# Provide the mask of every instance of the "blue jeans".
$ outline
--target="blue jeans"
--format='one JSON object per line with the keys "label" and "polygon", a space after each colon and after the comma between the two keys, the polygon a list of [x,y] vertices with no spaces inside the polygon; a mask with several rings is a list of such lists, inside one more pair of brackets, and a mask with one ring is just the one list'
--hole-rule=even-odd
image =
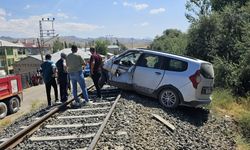
{"label": "blue jeans", "polygon": [[80,102],[78,97],[77,94],[77,82],[78,82],[81,88],[82,92],[82,94],[86,102],[88,102],[89,101],[88,96],[87,89],[85,83],[83,72],[84,71],[79,71],[77,72],[69,73],[71,82],[72,82],[73,91],[73,95],[76,102],[78,103]]}

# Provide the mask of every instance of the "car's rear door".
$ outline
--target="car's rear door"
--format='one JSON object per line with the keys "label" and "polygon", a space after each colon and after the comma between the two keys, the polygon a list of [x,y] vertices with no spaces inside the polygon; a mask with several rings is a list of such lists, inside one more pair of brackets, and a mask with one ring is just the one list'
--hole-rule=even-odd
{"label": "car's rear door", "polygon": [[211,95],[213,89],[214,79],[214,74],[213,65],[210,63],[202,63],[200,68],[200,72],[201,76],[199,77],[201,77],[200,82],[197,87],[197,91],[196,94],[199,99],[209,99],[209,98]]}
{"label": "car's rear door", "polygon": [[146,94],[150,94],[154,92],[158,87],[162,79],[164,74],[164,70],[162,68],[163,61],[163,57],[157,55],[145,53],[139,59],[134,72],[132,82],[133,82],[133,86],[136,91],[141,92]]}

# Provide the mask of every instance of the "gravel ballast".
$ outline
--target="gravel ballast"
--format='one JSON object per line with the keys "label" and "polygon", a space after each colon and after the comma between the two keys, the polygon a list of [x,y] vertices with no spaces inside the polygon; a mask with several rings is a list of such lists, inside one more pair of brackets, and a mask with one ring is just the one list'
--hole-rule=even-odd
{"label": "gravel ballast", "polygon": [[[45,110],[47,106],[48,105],[43,105],[35,111],[29,113],[24,115],[18,119],[10,125],[3,129],[0,133],[0,139],[7,138],[9,138],[13,136],[19,132],[23,129],[19,127],[26,126],[27,126],[34,122],[37,118],[41,117],[45,114],[49,112]],[[88,79],[85,79],[86,86],[90,86],[93,83],[91,79],[90,78],[86,78]],[[54,101],[55,100],[52,100],[52,104]],[[80,91],[80,90],[81,89],[77,90]],[[72,98],[72,97],[73,96],[69,97]],[[59,91],[59,88],[58,89]],[[25,99],[24,100],[25,102]]]}
{"label": "gravel ballast", "polygon": [[[137,149],[142,150],[147,149],[151,150],[160,149],[206,149],[236,149],[236,146],[233,135],[235,124],[229,117],[221,118],[216,117],[208,109],[196,108],[180,107],[176,109],[166,109],[159,104],[157,100],[148,97],[142,96],[132,92],[123,92],[122,95],[97,144],[96,149],[106,150],[110,149],[123,150]],[[89,145],[91,138],[86,139],[56,141],[36,142],[32,142],[28,140],[21,144],[15,149],[66,149],[83,148]],[[58,136],[72,134],[81,136],[79,135],[97,131],[99,127],[84,127],[76,129],[61,129],[57,131],[54,129],[41,129],[34,134],[36,136],[49,136],[54,134]],[[16,133],[21,125],[29,125],[34,119],[34,118],[42,115],[43,111],[39,111],[25,116],[5,129],[1,134],[1,138],[11,137]],[[55,117],[45,122],[51,125],[62,124],[70,124],[98,122],[103,121],[104,117],[86,118],[80,120],[74,119],[56,119],[56,114]],[[98,111],[70,112],[65,112],[60,114],[60,116],[73,115],[84,115],[98,113],[108,113],[104,110],[96,110]],[[167,126],[153,117],[152,114],[157,114],[169,122],[176,128],[175,131],[171,131]],[[108,107],[103,105],[101,105],[98,107]],[[112,101],[115,98],[111,98]]]}
{"label": "gravel ballast", "polygon": [[[217,118],[211,114],[208,110],[200,108],[194,108],[180,107],[174,110],[164,109],[156,100],[129,92],[124,92],[115,109],[95,149],[169,149],[232,149],[236,149],[235,141],[233,139],[233,133],[232,129],[234,125],[233,121],[231,119],[221,118]],[[172,131],[161,122],[153,118],[152,113],[156,114],[162,117],[170,123],[175,126],[176,130]]]}

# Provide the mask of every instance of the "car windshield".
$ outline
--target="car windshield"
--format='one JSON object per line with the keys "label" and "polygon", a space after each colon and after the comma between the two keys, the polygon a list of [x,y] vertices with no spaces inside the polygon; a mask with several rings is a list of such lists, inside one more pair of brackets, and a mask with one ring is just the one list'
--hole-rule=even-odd
{"label": "car windshield", "polygon": [[125,54],[121,55],[118,57],[117,58],[114,63],[117,64],[118,64],[129,67],[133,65],[135,65],[135,64],[137,61],[140,55],[140,53],[138,52],[126,52],[128,53],[123,53]]}

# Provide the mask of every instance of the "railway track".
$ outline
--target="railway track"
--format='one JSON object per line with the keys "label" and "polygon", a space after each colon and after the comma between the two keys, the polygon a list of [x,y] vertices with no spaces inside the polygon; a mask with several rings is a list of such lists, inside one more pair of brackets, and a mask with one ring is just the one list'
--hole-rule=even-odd
{"label": "railway track", "polygon": [[[95,146],[113,111],[121,95],[118,89],[111,88],[107,88],[102,91],[103,95],[103,99],[99,101],[94,101],[92,106],[84,106],[78,109],[70,109],[72,108],[67,106],[73,102],[73,99],[69,100],[65,103],[60,105],[53,108],[48,112],[33,122],[26,126],[20,127],[20,131],[13,136],[1,140],[0,149],[90,149],[94,149]],[[94,92],[90,90],[94,85],[88,87],[89,94],[90,96],[90,100],[93,99]]]}

